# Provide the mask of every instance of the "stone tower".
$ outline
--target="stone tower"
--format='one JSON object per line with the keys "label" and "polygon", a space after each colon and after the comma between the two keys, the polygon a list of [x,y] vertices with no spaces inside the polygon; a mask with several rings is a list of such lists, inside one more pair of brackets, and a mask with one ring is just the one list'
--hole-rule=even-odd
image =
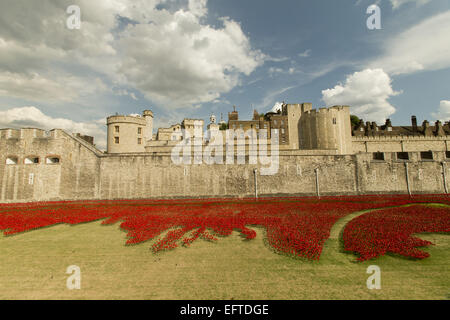
{"label": "stone tower", "polygon": [[287,114],[288,118],[289,142],[289,149],[299,149],[301,145],[300,138],[300,120],[303,113],[308,111],[312,109],[312,103],[303,103],[301,104],[284,104],[283,107],[282,112]]}
{"label": "stone tower", "polygon": [[107,118],[107,153],[130,153],[145,152],[145,142],[152,139],[153,119],[153,113],[149,110],[145,110],[143,116],[137,115],[115,115]]}
{"label": "stone tower", "polygon": [[146,142],[150,140],[152,140],[153,134],[153,122],[154,116],[152,111],[150,110],[144,110],[143,115],[145,119],[146,123],[146,126],[144,130],[144,142]]}
{"label": "stone tower", "polygon": [[300,145],[301,149],[337,150],[337,154],[350,154],[353,152],[352,147],[351,134],[350,111],[348,106],[334,106],[330,108],[321,108],[318,110],[310,110],[303,113],[300,122]]}

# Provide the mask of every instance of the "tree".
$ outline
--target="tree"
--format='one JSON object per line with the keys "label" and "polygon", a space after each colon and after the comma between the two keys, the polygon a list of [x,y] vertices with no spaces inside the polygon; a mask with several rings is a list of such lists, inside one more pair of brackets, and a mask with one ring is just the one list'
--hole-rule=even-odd
{"label": "tree", "polygon": [[360,122],[359,116],[358,118],[356,115],[350,115],[351,125],[352,127],[357,126]]}

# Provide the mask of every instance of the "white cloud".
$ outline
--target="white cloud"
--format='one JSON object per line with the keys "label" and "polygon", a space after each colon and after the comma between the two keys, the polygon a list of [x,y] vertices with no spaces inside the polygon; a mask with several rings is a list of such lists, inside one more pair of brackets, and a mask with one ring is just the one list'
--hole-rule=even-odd
{"label": "white cloud", "polygon": [[0,96],[19,98],[41,102],[70,102],[80,97],[95,93],[101,93],[109,89],[100,78],[94,78],[89,80],[89,85],[87,80],[70,74],[50,74],[47,77],[35,72],[27,73],[0,72]]}
{"label": "white cloud", "polygon": [[264,61],[278,62],[276,63],[280,62],[284,62],[290,60],[290,58],[288,57],[272,57],[268,55],[263,54],[265,55],[263,55]]}
{"label": "white cloud", "polygon": [[207,13],[207,0],[189,0],[188,7],[190,12],[195,15],[199,17],[205,16]]}
{"label": "white cloud", "polygon": [[434,16],[425,20],[405,31],[387,40],[384,46],[384,54],[380,57],[368,64],[368,68],[380,68],[393,75],[407,73],[411,73],[423,70],[436,70],[450,67],[450,10]]}
{"label": "white cloud", "polygon": [[134,92],[131,92],[125,89],[113,89],[114,94],[115,94],[119,96],[128,96],[132,98],[132,99],[136,101],[139,100],[136,96]]}
{"label": "white cloud", "polygon": [[271,67],[268,70],[269,76],[271,76],[271,77],[276,74],[278,73],[282,73],[285,71],[281,68]]}
{"label": "white cloud", "polygon": [[302,58],[310,57],[311,51],[311,49],[308,49],[303,52],[298,54],[299,57],[304,57]]}
{"label": "white cloud", "polygon": [[76,122],[68,119],[60,118],[54,118],[44,114],[44,113],[34,106],[28,106],[24,107],[12,108],[5,111],[0,111],[0,127],[5,128],[20,128],[29,127],[38,128],[46,130],[57,129],[62,129],[67,131],[70,133],[79,133],[89,135],[95,137],[94,143],[101,149],[106,149],[106,119],[104,119],[88,122]]}
{"label": "white cloud", "polygon": [[128,27],[126,33],[120,42],[120,46],[127,49],[120,70],[125,76],[130,85],[141,91],[147,98],[164,104],[170,107],[179,107],[216,100],[223,93],[228,92],[239,83],[239,74],[249,75],[254,69],[262,63],[263,57],[257,52],[251,50],[249,41],[242,31],[239,24],[229,19],[223,19],[223,28],[217,29],[199,23],[198,18],[191,13],[181,10],[159,23],[151,24],[142,24]]}
{"label": "white cloud", "polygon": [[416,3],[417,6],[420,6],[425,4],[431,1],[432,0],[390,0],[393,8],[394,10],[397,9],[403,5],[407,3],[413,2]]}
{"label": "white cloud", "polygon": [[[105,77],[106,81],[134,91],[139,91],[148,98],[169,107],[175,107],[213,101],[239,84],[241,74],[248,75],[264,62],[264,54],[252,49],[249,40],[238,23],[229,18],[221,18],[222,27],[215,27],[207,24],[207,0],[186,0],[169,2],[165,0],[85,0],[63,1],[43,0],[37,1],[17,0],[0,2],[0,77],[4,82],[21,83],[20,88],[11,84],[1,90],[0,94],[35,101],[37,82],[47,84],[48,90],[41,95],[40,101],[53,96],[52,100],[75,101],[79,97],[78,86],[68,87],[63,75],[71,74],[73,79],[68,84],[74,83],[76,78],[82,78],[84,83],[92,83],[97,77]],[[65,25],[67,7],[72,4],[80,5],[81,11],[81,30],[68,30]],[[25,8],[27,12],[34,12],[25,19],[16,18],[22,16]],[[171,10],[156,8],[161,4],[171,6]],[[34,80],[26,80],[33,74]],[[70,91],[64,97],[62,91]],[[59,90],[59,86],[67,89]]]}
{"label": "white cloud", "polygon": [[442,100],[441,102],[440,100],[440,105],[438,111],[436,112],[431,113],[432,117],[433,117],[437,120],[445,121],[449,121],[450,119],[450,100]]}
{"label": "white cloud", "polygon": [[381,124],[392,114],[397,110],[389,103],[388,99],[392,96],[399,94],[394,91],[391,85],[391,80],[388,74],[381,69],[367,69],[360,72],[356,72],[352,75],[348,75],[344,84],[338,84],[333,89],[322,90],[322,99],[327,106],[340,105],[347,105],[351,106],[351,113],[367,121],[376,121]]}
{"label": "white cloud", "polygon": [[278,98],[284,93],[296,87],[294,86],[288,86],[290,87],[281,88],[277,90],[274,90],[269,92],[264,96],[262,100],[258,105],[261,105],[263,109],[265,109],[274,103],[276,100]]}

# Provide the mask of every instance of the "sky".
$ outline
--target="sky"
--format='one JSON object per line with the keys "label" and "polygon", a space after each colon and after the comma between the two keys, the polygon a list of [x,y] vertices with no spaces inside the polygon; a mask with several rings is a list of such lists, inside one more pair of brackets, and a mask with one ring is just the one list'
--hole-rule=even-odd
{"label": "sky", "polygon": [[[294,103],[311,102],[315,108],[350,104],[352,113],[365,120],[383,124],[388,117],[394,125],[409,125],[412,114],[420,121],[450,120],[450,0],[226,0],[1,0],[0,5],[0,128],[36,127],[46,129],[60,128],[94,136],[97,147],[104,149],[106,145],[106,117],[115,114],[136,114],[151,108],[155,117],[155,129],[179,123],[185,118],[199,118],[208,123],[211,114],[226,119],[235,104],[241,119],[251,119],[254,109],[267,113],[278,102]],[[72,28],[74,11],[67,11],[72,4],[80,8],[80,28]],[[368,28],[368,21],[373,23],[379,16],[380,28]],[[380,10],[373,10],[375,4]]]}

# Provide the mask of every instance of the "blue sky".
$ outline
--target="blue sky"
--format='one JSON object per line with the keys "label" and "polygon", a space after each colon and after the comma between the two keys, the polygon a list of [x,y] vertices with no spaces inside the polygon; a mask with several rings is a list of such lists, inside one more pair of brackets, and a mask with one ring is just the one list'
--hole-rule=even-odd
{"label": "blue sky", "polygon": [[[32,2],[6,0],[0,4],[0,127],[39,126],[44,128],[61,127],[70,131],[80,131],[95,136],[100,147],[105,146],[105,117],[116,112],[123,114],[139,113],[148,107],[154,111],[156,126],[168,126],[186,117],[208,119],[211,113],[226,116],[235,104],[243,119],[251,117],[254,108],[261,112],[269,111],[277,101],[290,103],[311,102],[315,108],[340,104],[349,104],[353,113],[371,121],[383,122],[388,116],[396,125],[408,125],[413,114],[420,120],[450,120],[450,0],[390,0],[370,1],[230,0],[121,0],[92,2],[87,0],[71,1],[38,0]],[[67,18],[66,8],[73,3],[81,8],[81,29],[71,31],[64,25]],[[374,4],[380,7],[381,30],[369,30],[366,25],[368,7]]]}

